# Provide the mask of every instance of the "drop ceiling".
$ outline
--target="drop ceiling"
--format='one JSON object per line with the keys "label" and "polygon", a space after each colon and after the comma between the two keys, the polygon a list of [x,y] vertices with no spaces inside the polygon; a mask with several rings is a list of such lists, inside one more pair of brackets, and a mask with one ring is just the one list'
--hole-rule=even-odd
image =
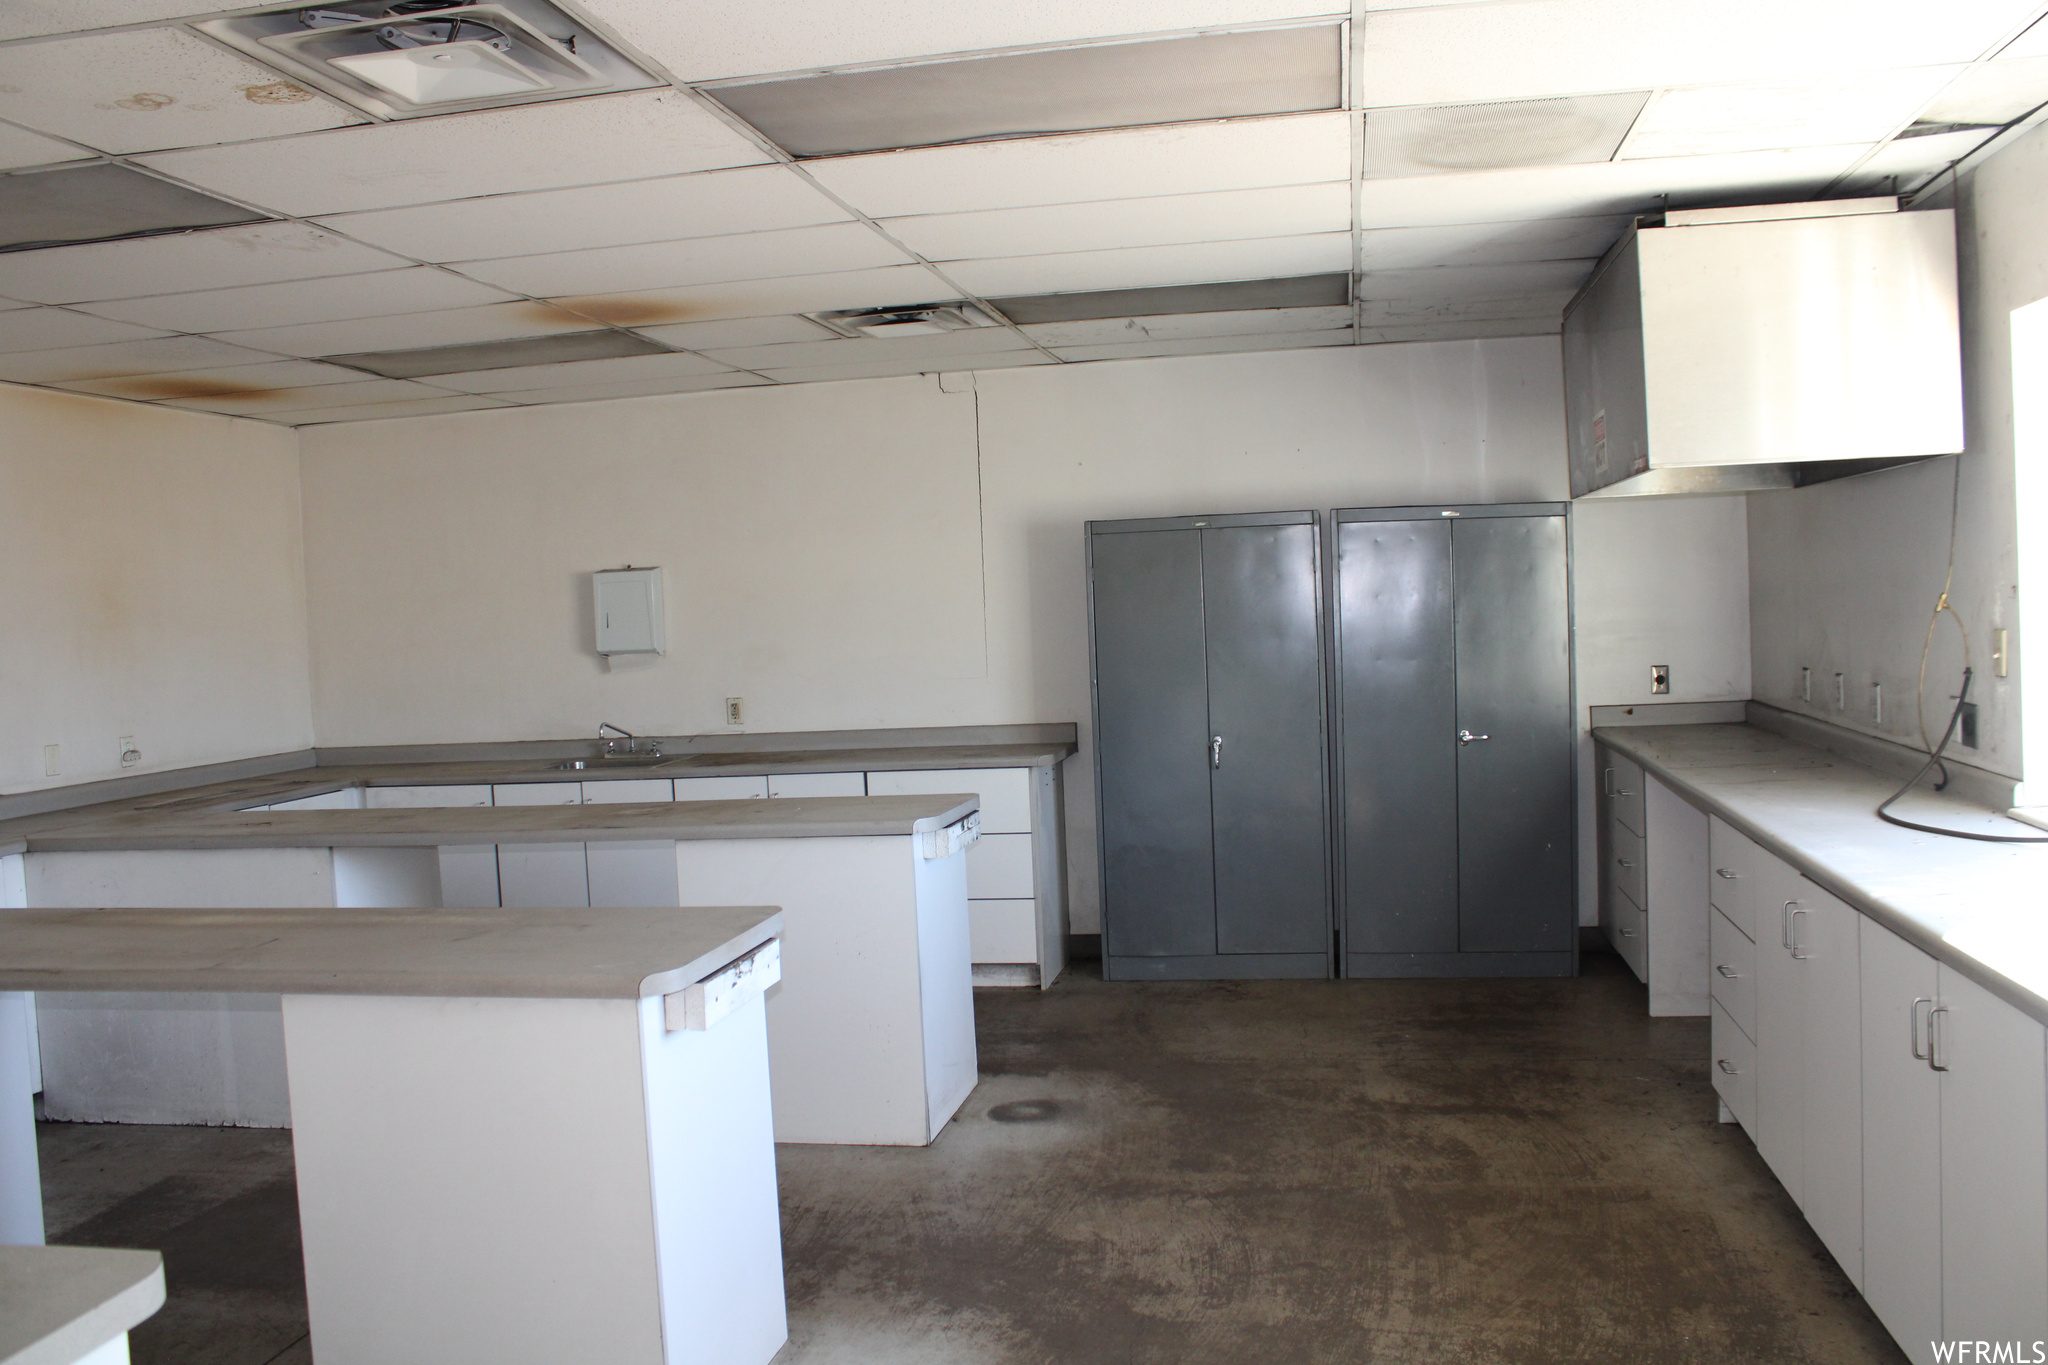
{"label": "drop ceiling", "polygon": [[[939,371],[1557,332],[1562,306],[1635,215],[1677,208],[1913,192],[2048,101],[2047,0],[1979,0],[1965,7],[1883,0],[1471,0],[1461,3],[1301,0],[1044,0],[996,7],[941,0],[561,0],[555,7],[642,73],[643,86],[440,115],[351,102],[219,38],[229,12],[192,0],[17,0],[0,8],[0,380],[295,425]],[[992,309],[999,324],[924,336],[842,337],[809,315],[961,303]]]}

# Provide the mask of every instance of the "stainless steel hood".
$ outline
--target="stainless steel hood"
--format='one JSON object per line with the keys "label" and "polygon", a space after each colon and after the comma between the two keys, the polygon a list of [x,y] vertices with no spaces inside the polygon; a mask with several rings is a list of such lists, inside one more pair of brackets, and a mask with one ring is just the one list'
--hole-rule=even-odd
{"label": "stainless steel hood", "polygon": [[1669,213],[1659,225],[1639,225],[1623,237],[1565,313],[1563,333],[1567,420],[1573,497],[1679,496],[1792,488],[1962,450],[1963,424],[1953,216],[1949,211],[1899,213],[1892,198]]}

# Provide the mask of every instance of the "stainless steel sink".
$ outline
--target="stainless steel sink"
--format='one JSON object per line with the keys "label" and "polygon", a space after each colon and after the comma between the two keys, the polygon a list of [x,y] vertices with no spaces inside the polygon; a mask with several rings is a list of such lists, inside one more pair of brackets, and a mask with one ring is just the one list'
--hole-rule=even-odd
{"label": "stainless steel sink", "polygon": [[631,769],[646,768],[673,761],[672,757],[656,753],[648,754],[634,754],[592,759],[571,759],[552,765],[552,769],[573,771],[615,769]]}

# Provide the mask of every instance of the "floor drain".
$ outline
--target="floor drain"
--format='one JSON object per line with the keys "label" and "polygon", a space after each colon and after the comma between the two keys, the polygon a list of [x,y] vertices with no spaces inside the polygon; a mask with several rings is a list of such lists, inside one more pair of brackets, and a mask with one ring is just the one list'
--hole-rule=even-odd
{"label": "floor drain", "polygon": [[1058,1102],[1050,1099],[1037,1099],[1010,1102],[992,1107],[988,1112],[988,1117],[993,1121],[1001,1123],[1023,1123],[1047,1121],[1057,1116],[1061,1110]]}

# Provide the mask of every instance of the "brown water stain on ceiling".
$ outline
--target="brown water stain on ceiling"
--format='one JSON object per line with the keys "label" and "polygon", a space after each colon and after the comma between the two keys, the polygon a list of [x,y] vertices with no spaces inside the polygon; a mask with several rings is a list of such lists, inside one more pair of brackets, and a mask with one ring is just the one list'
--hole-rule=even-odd
{"label": "brown water stain on ceiling", "polygon": [[205,399],[227,399],[259,397],[276,391],[267,387],[190,377],[131,376],[99,380],[102,387],[116,396],[155,401]]}
{"label": "brown water stain on ceiling", "polygon": [[619,296],[576,296],[552,299],[550,303],[556,307],[611,326],[634,327],[689,321],[715,311],[700,304],[690,304],[648,296],[623,295]]}

